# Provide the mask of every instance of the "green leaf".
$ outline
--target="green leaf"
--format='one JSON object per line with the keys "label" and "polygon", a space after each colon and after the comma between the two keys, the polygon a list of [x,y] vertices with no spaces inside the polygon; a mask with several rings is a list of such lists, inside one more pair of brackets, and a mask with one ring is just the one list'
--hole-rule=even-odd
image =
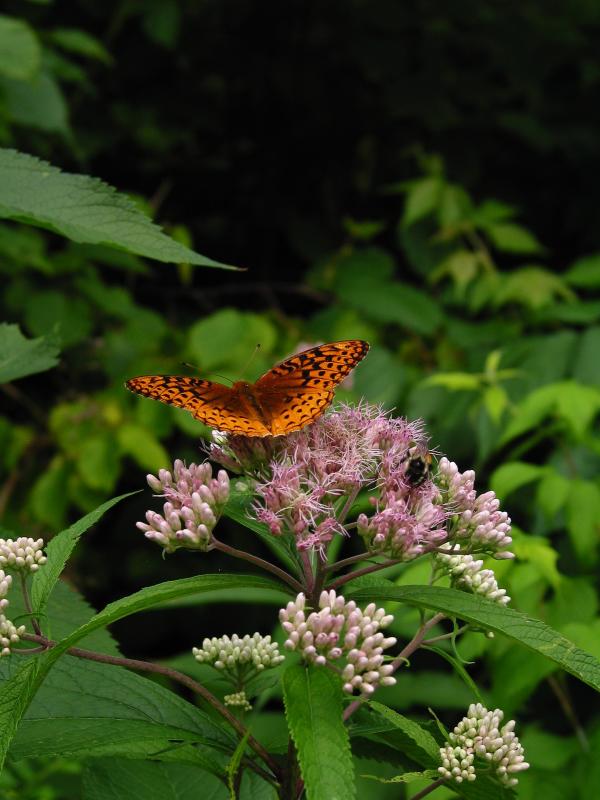
{"label": "green leaf", "polygon": [[32,598],[34,607],[37,612],[43,613],[51,593],[70,555],[82,534],[98,521],[107,511],[123,499],[132,496],[133,492],[116,497],[106,502],[93,511],[53,538],[46,547],[47,562],[43,568],[34,574],[32,590]]}
{"label": "green leaf", "polygon": [[87,176],[64,173],[48,163],[23,153],[7,149],[0,149],[0,217],[15,219],[52,230],[78,242],[109,245],[129,252],[166,262],[184,262],[198,265],[234,269],[207,258],[175,242],[167,236],[126,197],[98,179]]}
{"label": "green leaf", "polygon": [[375,345],[370,349],[368,358],[361,363],[354,374],[354,383],[353,390],[357,397],[365,397],[370,403],[381,403],[388,407],[392,407],[400,395],[406,381],[406,368],[398,357],[382,347]]}
{"label": "green leaf", "polygon": [[423,386],[441,386],[451,391],[476,391],[482,386],[482,375],[463,372],[439,372],[425,379],[422,383]]}
{"label": "green leaf", "polygon": [[555,590],[561,585],[562,577],[556,566],[559,554],[552,547],[548,541],[542,537],[527,535],[517,535],[517,531],[513,528],[513,542],[512,549],[516,557],[521,561],[532,563],[538,571]]}
{"label": "green leaf", "polygon": [[6,383],[25,376],[45,371],[57,365],[59,351],[57,346],[48,338],[26,339],[21,333],[18,326],[5,323],[0,323],[0,383]]}
{"label": "green leaf", "polygon": [[236,779],[245,750],[247,746],[247,741],[250,734],[248,729],[245,734],[238,744],[227,766],[227,781],[231,800],[237,800],[235,787]]}
{"label": "green leaf", "polygon": [[543,386],[532,392],[520,403],[514,416],[507,426],[500,441],[501,446],[512,439],[538,427],[544,418],[550,415],[563,419],[578,438],[583,436],[600,408],[600,391],[595,388],[582,386],[574,382],[566,381]]}
{"label": "green leaf", "polygon": [[[60,660],[49,673],[23,718],[11,744],[10,757],[15,760],[50,756],[97,757],[102,756],[161,759],[161,751],[166,751],[165,760],[195,763],[212,773],[223,776],[227,762],[227,753],[235,750],[236,738],[231,730],[169,689],[150,679],[123,668],[83,659],[66,658]],[[183,745],[173,748],[174,741]]]}
{"label": "green leaf", "polygon": [[22,20],[0,14],[0,75],[17,80],[25,81],[31,79],[39,68],[41,60],[41,49],[36,34],[28,24]]}
{"label": "green leaf", "polygon": [[505,252],[521,254],[538,254],[543,252],[544,248],[531,232],[521,226],[514,223],[493,223],[482,226],[497,249]]}
{"label": "green leaf", "polygon": [[541,509],[549,519],[553,519],[560,509],[565,505],[569,492],[570,481],[552,468],[548,467],[545,471],[537,487],[536,499]]}
{"label": "green leaf", "polygon": [[537,310],[549,305],[557,299],[565,300],[572,302],[576,300],[574,293],[567,287],[562,278],[541,267],[532,266],[525,267],[505,275],[494,295],[494,306],[499,307],[512,303],[528,306],[529,308]]}
{"label": "green leaf", "polygon": [[[162,468],[166,468],[170,461],[167,451],[155,436],[147,428],[131,423],[127,423],[120,426],[117,435],[119,446],[122,453],[130,456],[142,469],[152,472],[156,472]],[[148,407],[152,404],[144,404]]]}
{"label": "green leaf", "polygon": [[297,750],[298,758],[308,800],[352,800],[355,796],[354,772],[347,731],[342,719],[342,695],[340,679],[323,668],[294,665],[285,670],[282,680],[286,715],[291,735]]}
{"label": "green leaf", "polygon": [[594,254],[584,257],[576,261],[564,275],[564,280],[571,285],[582,288],[595,288],[600,287],[600,253],[594,253]]}
{"label": "green leaf", "polygon": [[70,28],[56,28],[47,34],[49,40],[64,50],[79,55],[94,59],[108,65],[112,64],[113,60],[110,54],[101,43],[98,39],[83,30]]}
{"label": "green leaf", "polygon": [[581,335],[573,369],[573,377],[576,381],[593,386],[600,387],[600,327],[595,326],[589,328],[585,331]]}
{"label": "green leaf", "polygon": [[0,685],[0,771],[2,770],[8,749],[16,731],[22,716],[25,712],[38,686],[38,677],[40,669],[40,659],[32,658],[16,663],[14,657],[11,657],[11,665],[14,669],[9,678]]}
{"label": "green leaf", "polygon": [[25,322],[29,331],[35,335],[42,335],[55,334],[64,347],[68,347],[78,343],[89,337],[93,328],[93,321],[90,307],[87,301],[80,297],[70,297],[57,290],[46,290],[38,292],[32,292],[26,300],[24,306],[24,312]]}
{"label": "green leaf", "polygon": [[112,433],[102,432],[81,442],[80,448],[77,454],[77,468],[82,481],[90,488],[108,493],[112,492],[119,475],[120,463],[120,456]]}
{"label": "green leaf", "polygon": [[83,777],[83,791],[82,800],[158,800],[216,800],[223,800],[226,796],[223,785],[218,779],[199,768],[187,765],[154,763],[150,761],[137,761],[107,758],[90,760],[86,765]]}
{"label": "green leaf", "polygon": [[365,774],[360,777],[371,779],[383,784],[400,783],[404,783],[408,784],[417,780],[421,780],[425,779],[433,781],[439,778],[439,773],[435,770],[425,770],[420,772],[409,772],[389,778],[384,778],[374,775]]}
{"label": "green leaf", "polygon": [[390,723],[393,728],[397,730],[406,741],[406,755],[419,763],[431,766],[439,766],[439,745],[432,735],[419,724],[376,701],[370,701],[369,706],[377,715]]}
{"label": "green leaf", "polygon": [[203,371],[226,365],[239,366],[247,363],[258,343],[264,353],[270,352],[274,346],[277,336],[276,329],[269,320],[257,314],[246,312],[241,312],[231,308],[225,308],[201,319],[190,328],[187,348],[191,356]]}
{"label": "green leaf", "polygon": [[[70,131],[68,119],[68,108],[62,90],[52,74],[44,70],[28,81],[17,81],[7,78],[0,79],[0,83],[9,115],[12,120],[22,125],[39,129],[43,131],[60,134],[66,138],[70,136]],[[8,173],[0,166],[0,187],[4,188],[2,185]],[[3,200],[4,192],[0,191],[0,210]],[[16,152],[8,150],[0,150],[1,154]],[[13,214],[7,215],[1,211],[2,216],[14,216]]]}
{"label": "green leaf", "polygon": [[597,549],[600,538],[600,490],[594,482],[576,478],[570,481],[569,493],[566,506],[567,530],[577,556],[582,563],[595,563],[597,556]]}
{"label": "green leaf", "polygon": [[66,489],[66,483],[71,471],[70,466],[62,456],[56,456],[34,484],[31,490],[29,498],[29,505],[36,520],[44,523],[52,529],[61,528],[65,523],[69,500]]}
{"label": "green leaf", "polygon": [[[34,665],[29,673],[12,678],[0,688],[0,755],[0,770],[4,761],[9,744],[20,719],[51,668],[64,652],[94,631],[136,612],[149,609],[171,600],[197,593],[213,593],[213,598],[218,599],[220,592],[231,588],[247,586],[251,588],[270,589],[281,592],[283,605],[289,598],[289,592],[281,588],[281,584],[272,580],[254,576],[234,575],[203,575],[152,586],[110,604],[44,654],[27,664]],[[44,579],[36,593],[36,583],[33,584],[38,607],[46,598],[46,587],[50,581]],[[38,578],[50,568],[54,576],[60,559],[49,559],[48,564],[34,576]],[[57,548],[60,553],[64,552],[70,543],[62,539]]]}
{"label": "green leaf", "polygon": [[443,320],[443,313],[440,307],[428,294],[407,284],[396,281],[385,283],[375,280],[371,272],[364,270],[357,274],[342,274],[335,289],[337,295],[342,301],[359,310],[371,319],[384,323],[396,323],[418,334],[430,335],[435,332]]}
{"label": "green leaf", "polygon": [[478,596],[447,588],[426,586],[412,586],[396,587],[374,586],[367,589],[348,590],[347,594],[358,602],[394,601],[445,613],[502,635],[547,658],[600,692],[600,662],[590,654],[581,650],[558,632],[536,619]]}
{"label": "green leaf", "polygon": [[522,487],[542,477],[545,473],[545,468],[524,462],[507,462],[494,471],[490,479],[490,486],[499,498],[506,498],[509,494]]}
{"label": "green leaf", "polygon": [[436,208],[440,200],[443,184],[442,180],[437,177],[426,177],[412,183],[408,189],[402,221],[403,226],[407,227],[426,216],[432,213]]}

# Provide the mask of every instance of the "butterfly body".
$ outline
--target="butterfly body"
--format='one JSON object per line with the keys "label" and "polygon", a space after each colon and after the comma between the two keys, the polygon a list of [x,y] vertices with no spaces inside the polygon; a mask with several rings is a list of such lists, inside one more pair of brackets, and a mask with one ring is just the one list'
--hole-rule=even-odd
{"label": "butterfly body", "polygon": [[134,392],[187,410],[204,423],[219,430],[251,437],[278,436],[298,430],[318,418],[333,400],[334,389],[366,355],[370,346],[361,340],[347,340],[315,347],[297,354],[276,365],[255,382],[237,381],[230,387],[215,382],[187,376],[142,376],[128,380],[126,387]]}

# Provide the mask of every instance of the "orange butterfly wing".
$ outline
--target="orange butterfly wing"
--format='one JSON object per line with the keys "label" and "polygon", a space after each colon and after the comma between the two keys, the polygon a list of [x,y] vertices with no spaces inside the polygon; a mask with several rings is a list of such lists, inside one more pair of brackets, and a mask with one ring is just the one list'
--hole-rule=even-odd
{"label": "orange butterfly wing", "polygon": [[248,436],[266,436],[271,433],[261,420],[256,411],[236,387],[228,387],[218,383],[193,377],[148,375],[130,379],[125,384],[128,389],[138,394],[190,411],[193,416],[207,425],[222,431]]}
{"label": "orange butterfly wing", "polygon": [[369,344],[361,340],[346,340],[319,346],[294,355],[275,366],[261,377],[253,386],[259,404],[270,416],[270,433],[276,436],[298,430],[317,419],[333,401],[335,387],[344,380],[369,351]]}
{"label": "orange butterfly wing", "polygon": [[298,430],[317,419],[332,402],[335,388],[367,354],[370,345],[362,340],[347,340],[319,346],[294,355],[275,366],[252,384],[241,381],[230,387],[214,382],[193,377],[152,375],[133,378],[126,382],[126,387],[136,393],[190,411],[194,417],[206,424],[219,430],[250,437],[278,436]]}

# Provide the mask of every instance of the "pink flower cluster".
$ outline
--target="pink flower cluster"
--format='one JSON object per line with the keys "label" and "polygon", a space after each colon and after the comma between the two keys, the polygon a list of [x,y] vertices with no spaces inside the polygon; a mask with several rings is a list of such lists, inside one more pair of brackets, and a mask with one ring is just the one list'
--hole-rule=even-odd
{"label": "pink flower cluster", "polygon": [[220,470],[214,479],[211,465],[207,462],[199,465],[191,464],[187,468],[181,460],[175,460],[173,474],[166,470],[160,470],[158,476],[148,475],[147,480],[149,485],[157,494],[166,498],[162,515],[151,510],[146,513],[146,522],[137,522],[137,527],[145,533],[146,537],[160,544],[166,552],[172,552],[181,547],[206,551],[212,548],[212,532],[228,499],[230,486],[229,478],[225,470]]}
{"label": "pink flower cluster", "polygon": [[353,600],[346,602],[343,596],[337,596],[334,591],[322,591],[319,601],[319,611],[314,611],[306,616],[305,610],[306,600],[304,594],[300,593],[294,602],[289,602],[285,608],[280,610],[280,621],[288,637],[284,645],[287,649],[300,651],[304,660],[317,665],[332,665],[345,655],[346,664],[341,671],[344,691],[351,694],[356,690],[365,695],[372,694],[377,686],[393,685],[396,681],[392,675],[393,665],[384,663],[383,651],[397,643],[394,637],[385,637],[381,630],[393,622],[393,616],[371,603],[362,611]]}
{"label": "pink flower cluster", "polygon": [[475,473],[472,469],[460,474],[456,464],[443,457],[439,461],[437,482],[444,503],[449,510],[451,516],[449,528],[450,540],[461,545],[461,550],[489,552],[498,559],[515,557],[507,548],[512,544],[510,519],[506,513],[499,510],[499,501],[492,490],[478,496],[474,487]]}

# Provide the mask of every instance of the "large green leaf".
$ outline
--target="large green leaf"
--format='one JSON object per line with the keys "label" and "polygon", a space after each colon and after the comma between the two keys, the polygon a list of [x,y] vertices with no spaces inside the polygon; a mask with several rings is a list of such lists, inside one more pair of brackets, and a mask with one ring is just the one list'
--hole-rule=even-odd
{"label": "large green leaf", "polygon": [[448,588],[428,586],[402,586],[396,587],[375,586],[368,588],[351,590],[350,588],[344,593],[356,601],[392,601],[404,603],[454,616],[504,636],[549,659],[566,671],[600,691],[600,661],[590,654],[582,650],[562,635],[541,621],[478,596]]}
{"label": "large green leaf", "polygon": [[46,548],[48,563],[34,575],[32,591],[32,598],[36,611],[43,612],[51,592],[57,581],[70,555],[82,534],[98,521],[104,513],[123,499],[136,493],[129,493],[112,499],[103,504],[93,511],[53,538]]}
{"label": "large green leaf", "polygon": [[308,800],[350,800],[355,797],[354,772],[347,730],[342,720],[342,696],[340,679],[323,668],[293,665],[284,672],[283,685],[286,715],[291,734],[297,750],[299,762]]}
{"label": "large green leaf", "polygon": [[91,760],[86,766],[83,779],[83,800],[163,800],[226,800],[228,793],[225,787],[218,779],[202,770],[189,765],[167,764],[107,758]]}
{"label": "large green leaf", "polygon": [[44,338],[26,339],[21,333],[17,325],[2,323],[0,327],[0,383],[6,383],[28,375],[45,371],[55,366],[58,362],[58,347],[49,339]]}
{"label": "large green leaf", "polygon": [[127,198],[100,180],[88,176],[64,173],[48,163],[23,153],[8,149],[0,149],[0,217],[9,218],[50,229],[77,242],[108,245],[133,253],[166,262],[178,263],[182,262],[205,266],[233,269],[203,256],[171,239]]}
{"label": "large green leaf", "polygon": [[282,605],[288,598],[288,594],[277,581],[255,576],[233,575],[202,575],[186,579],[173,581],[146,588],[134,594],[112,603],[61,641],[52,650],[26,663],[27,670],[23,669],[6,681],[0,690],[0,769],[4,761],[8,747],[18,723],[51,667],[64,652],[94,631],[136,612],[146,610],[165,602],[196,593],[212,593],[217,600],[221,590],[228,590],[233,587],[268,588],[282,591]]}

